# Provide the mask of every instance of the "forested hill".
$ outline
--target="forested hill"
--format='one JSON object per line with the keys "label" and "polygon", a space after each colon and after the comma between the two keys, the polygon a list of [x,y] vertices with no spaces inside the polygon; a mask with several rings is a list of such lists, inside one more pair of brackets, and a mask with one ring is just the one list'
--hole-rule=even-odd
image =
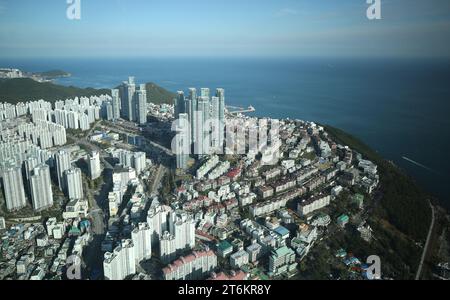
{"label": "forested hill", "polygon": [[[14,104],[19,102],[23,102],[43,99],[47,101],[53,102],[57,100],[85,96],[99,95],[106,94],[110,95],[110,89],[80,88],[72,86],[63,86],[48,82],[42,83],[36,81],[28,78],[21,78],[17,79],[0,79],[0,102],[8,102]],[[148,102],[152,102],[156,104],[163,104],[161,103],[171,104],[176,96],[175,94],[151,82],[146,84]]]}
{"label": "forested hill", "polygon": [[71,86],[68,87],[54,84],[49,82],[41,83],[29,78],[20,78],[18,79],[8,79],[0,80],[0,102],[8,102],[14,104],[19,102],[23,102],[43,99],[47,101],[53,102],[57,100],[85,96],[108,94],[111,92],[107,89],[102,89],[86,88],[84,89]]}

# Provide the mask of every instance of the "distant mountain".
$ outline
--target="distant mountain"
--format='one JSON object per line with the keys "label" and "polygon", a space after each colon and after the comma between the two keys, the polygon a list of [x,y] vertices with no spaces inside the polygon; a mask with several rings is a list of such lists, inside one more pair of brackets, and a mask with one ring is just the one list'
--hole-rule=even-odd
{"label": "distant mountain", "polygon": [[[52,102],[64,99],[84,96],[88,97],[94,95],[111,94],[109,89],[80,88],[72,86],[69,87],[55,84],[48,82],[41,83],[29,78],[22,78],[18,79],[0,79],[0,102],[8,102],[14,104],[19,102],[23,102],[42,99]],[[146,84],[148,102],[151,102],[157,104],[163,104],[161,103],[171,104],[176,96],[175,94],[151,82]],[[49,74],[54,75],[61,74],[56,71],[50,71]]]}
{"label": "distant mountain", "polygon": [[20,78],[18,79],[6,79],[0,80],[0,102],[8,102],[14,104],[19,102],[23,102],[43,99],[47,101],[54,102],[58,100],[63,100],[70,98],[85,96],[88,97],[94,95],[108,94],[111,92],[107,89],[102,89],[86,88],[84,89],[71,86],[68,87],[54,84],[49,82],[41,83],[29,78]]}

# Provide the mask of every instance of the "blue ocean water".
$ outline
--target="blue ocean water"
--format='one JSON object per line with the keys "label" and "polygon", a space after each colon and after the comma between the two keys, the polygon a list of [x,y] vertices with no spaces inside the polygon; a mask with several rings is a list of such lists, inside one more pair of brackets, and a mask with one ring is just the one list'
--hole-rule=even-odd
{"label": "blue ocean water", "polygon": [[226,101],[228,105],[255,106],[257,115],[279,118],[299,118],[336,126],[358,137],[386,158],[392,160],[415,178],[427,190],[438,197],[450,207],[450,192],[448,188],[450,163],[450,61],[381,60],[307,59],[285,59],[203,58],[121,59],[63,59],[42,60],[36,59],[0,61],[1,67],[15,67],[30,71],[43,71],[53,69],[62,69],[71,73],[73,77],[60,79],[57,83],[82,87],[112,88],[131,75],[135,76],[137,82],[154,82],[172,91],[185,90],[190,87],[226,88]]}

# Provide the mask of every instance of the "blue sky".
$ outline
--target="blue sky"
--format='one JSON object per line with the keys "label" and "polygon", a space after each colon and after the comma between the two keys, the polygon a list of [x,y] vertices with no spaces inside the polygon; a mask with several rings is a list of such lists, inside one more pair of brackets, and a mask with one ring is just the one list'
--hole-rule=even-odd
{"label": "blue sky", "polygon": [[367,0],[147,0],[81,0],[81,20],[73,21],[66,18],[67,0],[0,0],[0,57],[80,57],[98,56],[105,57],[128,56],[261,56],[390,57],[450,57],[450,0],[382,0],[382,20],[370,21],[366,18]]}

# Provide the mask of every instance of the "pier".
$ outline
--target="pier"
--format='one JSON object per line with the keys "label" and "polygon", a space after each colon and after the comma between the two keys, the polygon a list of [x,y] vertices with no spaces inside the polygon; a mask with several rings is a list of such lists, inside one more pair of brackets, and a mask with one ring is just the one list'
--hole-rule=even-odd
{"label": "pier", "polygon": [[234,106],[226,106],[228,113],[233,114],[247,113],[251,113],[256,111],[254,107],[250,105],[246,108]]}

